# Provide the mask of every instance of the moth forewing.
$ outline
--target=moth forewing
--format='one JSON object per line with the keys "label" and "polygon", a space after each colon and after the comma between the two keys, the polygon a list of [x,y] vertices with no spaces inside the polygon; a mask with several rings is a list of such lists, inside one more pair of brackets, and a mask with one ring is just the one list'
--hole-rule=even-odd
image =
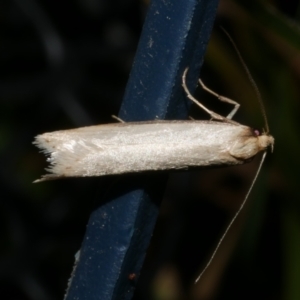
{"label": "moth forewing", "polygon": [[45,154],[49,155],[48,161],[51,165],[47,170],[50,174],[43,176],[39,181],[68,177],[82,177],[111,175],[149,171],[187,169],[191,167],[221,166],[243,164],[262,150],[259,142],[262,137],[257,135],[252,129],[246,126],[212,121],[152,121],[154,122],[121,123],[93,126],[42,134],[36,137],[35,143]]}

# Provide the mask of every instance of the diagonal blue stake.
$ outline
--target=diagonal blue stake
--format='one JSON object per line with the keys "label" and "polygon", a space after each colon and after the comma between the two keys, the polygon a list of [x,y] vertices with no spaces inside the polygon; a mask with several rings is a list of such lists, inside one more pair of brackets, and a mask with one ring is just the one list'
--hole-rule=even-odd
{"label": "diagonal blue stake", "polygon": [[[125,121],[138,121],[160,119],[187,119],[188,104],[181,85],[181,78],[185,68],[189,66],[188,81],[191,92],[195,89],[200,69],[215,17],[218,0],[153,0],[149,8],[125,94],[119,116]],[[117,184],[108,191],[105,199],[101,199],[102,203],[91,215],[81,249],[79,258],[65,299],[90,300],[131,299],[155,224],[167,179],[167,173],[160,173],[120,176]]]}

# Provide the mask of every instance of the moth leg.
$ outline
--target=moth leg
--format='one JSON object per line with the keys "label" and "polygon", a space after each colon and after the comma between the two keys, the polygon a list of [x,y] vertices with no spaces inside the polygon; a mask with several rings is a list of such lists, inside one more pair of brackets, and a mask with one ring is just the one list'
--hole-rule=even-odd
{"label": "moth leg", "polygon": [[239,124],[238,123],[232,120],[222,116],[212,111],[207,108],[196,99],[192,96],[188,89],[186,85],[186,76],[188,69],[189,68],[186,68],[183,74],[182,79],[182,85],[186,93],[188,98],[198,106],[208,113],[211,117],[212,119],[235,124]]}
{"label": "moth leg", "polygon": [[230,113],[228,114],[226,118],[228,119],[232,119],[232,118],[235,114],[239,108],[240,106],[240,104],[235,101],[231,99],[218,94],[213,91],[206,86],[204,84],[200,78],[199,81],[199,82],[203,90],[204,90],[218,98],[218,100],[234,105],[234,107]]}
{"label": "moth leg", "polygon": [[196,99],[192,96],[187,87],[186,82],[186,76],[188,69],[189,68],[186,68],[183,74],[182,79],[182,85],[186,93],[188,98],[198,106],[208,113],[213,119],[224,121],[226,118],[220,115],[215,113],[212,111],[208,109],[203,105]]}
{"label": "moth leg", "polygon": [[124,121],[120,118],[114,115],[111,115],[112,118],[120,122],[121,123],[125,123],[125,121]]}
{"label": "moth leg", "polygon": [[[234,124],[238,125],[240,124],[234,121],[229,118],[224,117],[212,111],[207,108],[196,99],[192,96],[188,89],[186,85],[186,76],[188,69],[189,68],[186,68],[183,74],[182,79],[182,85],[186,93],[188,98],[198,106],[208,113],[211,117],[213,119],[225,122]],[[232,117],[235,112],[238,109],[234,109],[236,110],[228,116],[230,116]]]}

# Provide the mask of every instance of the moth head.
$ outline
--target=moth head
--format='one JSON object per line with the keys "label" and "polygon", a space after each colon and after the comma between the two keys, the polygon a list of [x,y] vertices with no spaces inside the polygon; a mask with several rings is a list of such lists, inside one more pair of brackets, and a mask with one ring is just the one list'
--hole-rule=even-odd
{"label": "moth head", "polygon": [[262,134],[260,134],[256,129],[254,132],[258,139],[259,147],[263,150],[268,149],[266,148],[271,147],[271,152],[273,152],[274,146],[274,140],[273,136],[272,136],[266,132],[264,130]]}
{"label": "moth head", "polygon": [[266,133],[261,133],[257,130],[251,130],[249,127],[246,131],[244,136],[243,136],[234,143],[230,149],[230,154],[236,158],[244,160],[246,160],[253,157],[258,153],[262,151],[266,151],[266,150],[269,146],[271,147],[271,151],[273,151],[274,142],[274,138],[270,135]]}

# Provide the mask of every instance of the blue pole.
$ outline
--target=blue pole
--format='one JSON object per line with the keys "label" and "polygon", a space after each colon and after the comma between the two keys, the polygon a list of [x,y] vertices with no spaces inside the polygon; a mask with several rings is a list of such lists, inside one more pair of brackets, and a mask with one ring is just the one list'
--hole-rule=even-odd
{"label": "blue pole", "polygon": [[[189,104],[181,86],[181,77],[185,68],[189,66],[188,82],[191,92],[195,89],[201,66],[213,24],[219,0],[153,0],[149,8],[119,115],[125,121],[138,121],[160,119],[182,119],[187,118]],[[105,199],[101,199],[101,205],[93,211],[90,217],[78,260],[71,279],[66,299],[90,300],[131,299],[133,295],[135,287],[151,237],[154,228],[167,179],[167,173],[160,173],[120,176],[117,183],[108,191]]]}

